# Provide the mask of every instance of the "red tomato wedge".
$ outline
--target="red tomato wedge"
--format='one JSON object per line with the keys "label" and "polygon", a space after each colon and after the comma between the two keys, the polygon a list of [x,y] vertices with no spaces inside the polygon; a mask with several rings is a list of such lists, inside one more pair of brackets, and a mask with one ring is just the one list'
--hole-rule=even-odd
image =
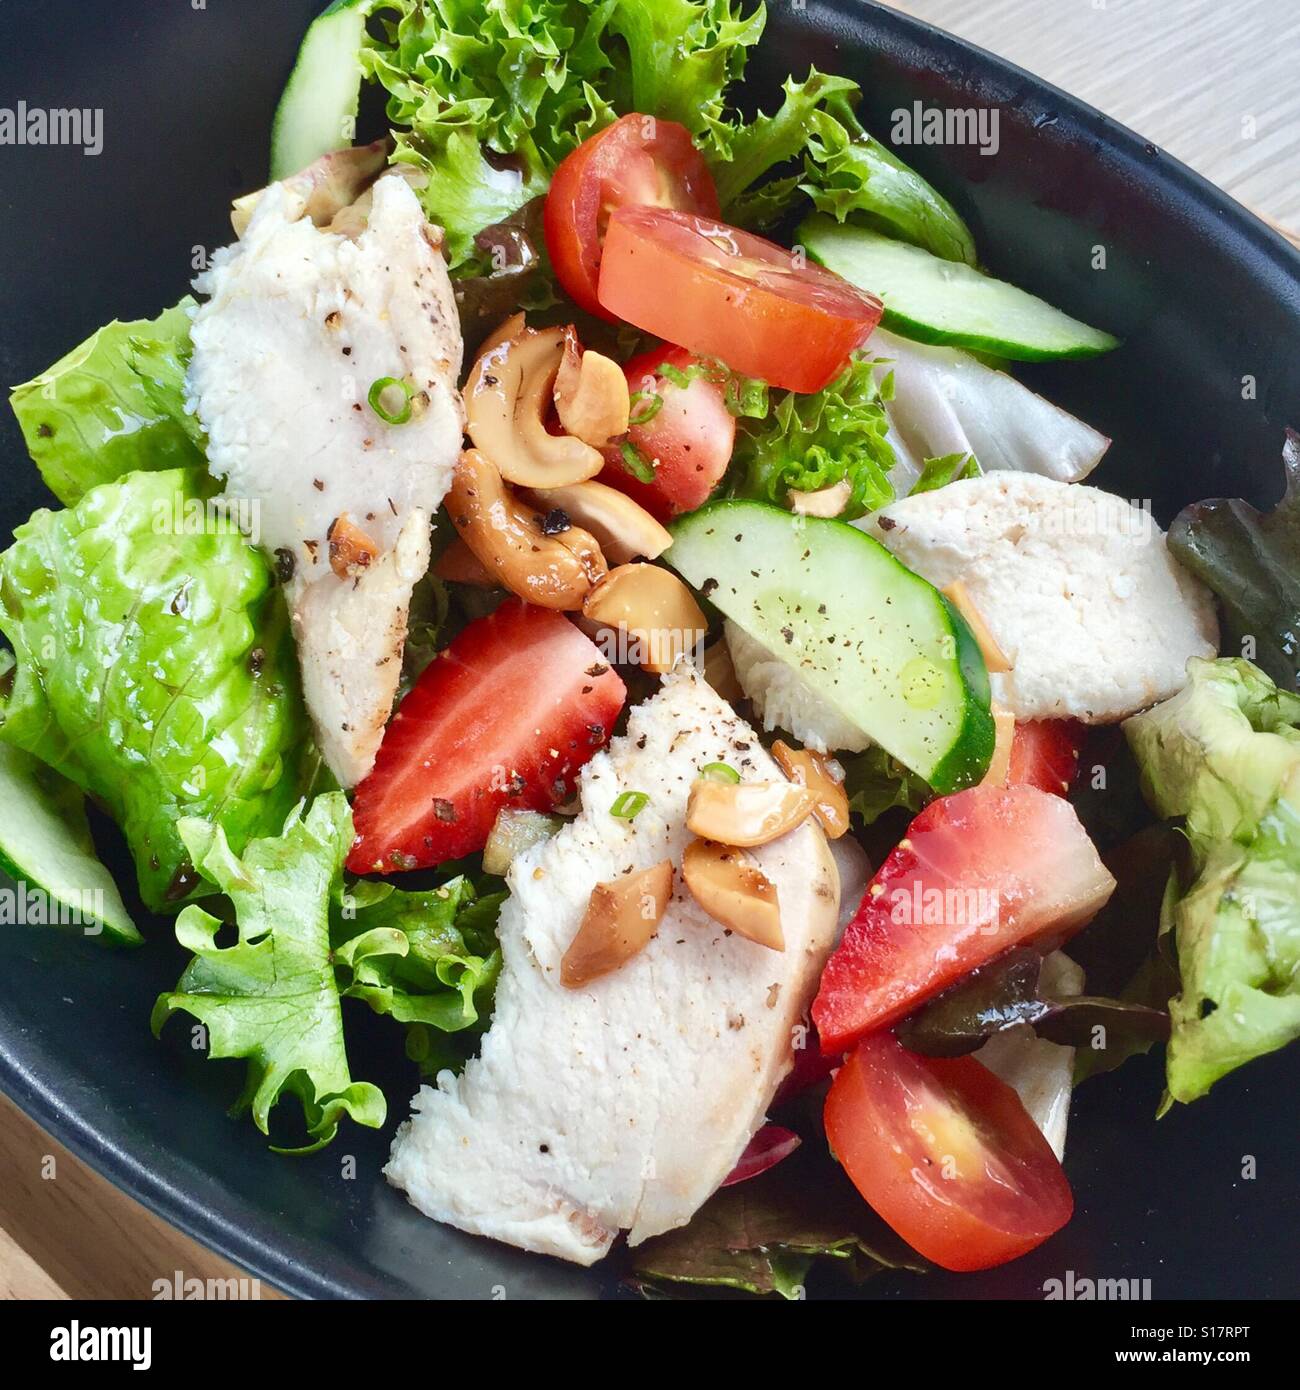
{"label": "red tomato wedge", "polygon": [[724,385],[706,376],[693,373],[684,387],[659,373],[664,364],[682,374],[698,366],[698,359],[679,347],[664,346],[631,358],[624,369],[633,399],[632,418],[649,412],[656,394],[663,402],[645,423],[630,426],[627,439],[654,473],[653,481],[642,481],[632,474],[619,446],[606,449],[607,464],[599,479],[625,492],[663,523],[704,503],[723,476],[733,452],[736,424],[725,403]]}
{"label": "red tomato wedge", "polygon": [[812,1013],[825,1053],[842,1052],[865,1035],[887,1027],[970,971],[1021,942],[1050,934],[1063,937],[1084,926],[1108,899],[1115,885],[1068,801],[1033,787],[983,785],[936,800],[921,812],[876,874],[822,976]]}
{"label": "red tomato wedge", "polygon": [[605,309],[643,330],[704,357],[717,358],[738,372],[799,393],[819,391],[842,371],[851,352],[865,341],[882,316],[882,303],[838,276],[763,238],[695,214],[641,207],[623,207],[610,217],[600,269],[599,298]]}
{"label": "red tomato wedge", "polygon": [[910,1054],[887,1032],[863,1040],[836,1075],[824,1108],[825,1129],[832,1150],[865,1200],[898,1234],[926,1258],[951,1271],[975,1271],[1004,1263],[1031,1251],[1068,1222],[1074,1208],[1070,1187],[1058,1160],[1013,1089],[971,1056],[943,1059]]}
{"label": "red tomato wedge", "polygon": [[597,292],[599,267],[609,216],[618,208],[632,204],[677,209],[717,218],[720,210],[712,176],[685,127],[677,123],[639,114],[628,114],[577,147],[557,168],[544,204],[543,223],[547,249],[561,286],[581,307],[604,318],[614,317],[601,307]]}
{"label": "red tomato wedge", "polygon": [[1077,773],[1080,751],[1086,729],[1075,721],[1051,720],[1043,721],[1017,722],[1014,730],[1007,781],[1009,785],[1031,785],[1060,796],[1066,796]]}
{"label": "red tomato wedge", "polygon": [[592,642],[561,614],[509,599],[489,616],[472,623],[428,666],[390,721],[371,773],[356,788],[353,807],[356,836],[346,864],[354,873],[387,872],[433,866],[482,849],[502,807],[548,810],[572,796],[575,773],[606,743],[626,697],[625,686]]}

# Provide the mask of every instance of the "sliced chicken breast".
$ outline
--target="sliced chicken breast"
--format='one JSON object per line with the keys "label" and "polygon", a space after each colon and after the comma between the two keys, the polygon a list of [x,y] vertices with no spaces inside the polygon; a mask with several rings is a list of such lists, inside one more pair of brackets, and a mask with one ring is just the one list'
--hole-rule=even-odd
{"label": "sliced chicken breast", "polygon": [[[465,1230],[588,1265],[602,1257],[623,1228],[631,1245],[686,1222],[729,1173],[761,1122],[777,1085],[793,1062],[792,1033],[808,1006],[835,934],[839,899],[837,872],[822,831],[813,820],[751,854],[777,888],[786,950],[775,952],[726,931],[697,906],[676,874],[672,899],[650,945],[618,970],[575,990],[560,985],[560,965],[597,884],[670,858],[676,869],[689,836],[684,824],[688,792],[700,766],[726,760],[748,780],[775,780],[782,775],[751,730],[692,669],[679,667],[655,696],[631,712],[627,733],[589,763],[581,778],[582,813],[554,837],[515,860],[499,928],[503,965],[492,1023],[479,1053],[459,1077],[446,1073],[415,1096],[414,1115],[397,1134],[386,1174],[425,1214]],[[625,791],[644,791],[650,801],[631,822],[610,816],[610,805]]]}
{"label": "sliced chicken breast", "polygon": [[[271,186],[257,197],[242,239],[216,253],[212,267],[194,283],[210,299],[195,313],[189,391],[209,440],[209,468],[255,519],[255,540],[274,557],[286,578],[308,702],[328,764],[346,787],[368,772],[395,695],[411,590],[428,566],[428,523],[449,484],[463,434],[463,409],[456,387],[463,351],[439,230],[427,224],[416,195],[402,177],[386,174],[360,195],[351,219],[329,206],[330,226],[316,226],[302,187],[292,181]],[[331,566],[330,533],[341,517],[363,537],[368,547],[360,565]],[[374,394],[385,379],[402,384]]]}

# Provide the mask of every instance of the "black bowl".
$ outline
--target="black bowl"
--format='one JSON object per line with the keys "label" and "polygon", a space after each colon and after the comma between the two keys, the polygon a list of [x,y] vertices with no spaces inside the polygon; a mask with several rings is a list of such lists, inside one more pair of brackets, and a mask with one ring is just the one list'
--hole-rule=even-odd
{"label": "black bowl", "polygon": [[[933,146],[904,151],[967,215],[989,268],[1125,338],[1124,348],[1096,362],[1035,367],[1025,378],[1115,438],[1098,481],[1128,497],[1150,498],[1164,522],[1186,500],[1239,493],[1262,505],[1277,497],[1283,426],[1300,421],[1300,256],[1241,207],[1139,137],[1007,63],[891,11],[846,0],[811,0],[806,8],[770,5],[769,34],[752,68],[760,93],[812,62],[862,81],[869,126],[887,135],[892,111],[917,100],[942,107],[990,106],[1000,113],[1000,152]],[[414,1078],[385,1022],[358,1011],[353,1074],[382,1083],[393,1102],[385,1134],[348,1127],[325,1153],[300,1161],[271,1154],[250,1123],[223,1114],[239,1087],[239,1065],[202,1061],[179,1025],[155,1044],[147,1026],[154,995],[175,983],[182,962],[166,922],[155,920],[148,950],[114,953],[44,928],[6,928],[0,977],[0,1084],[31,1116],[117,1184],[186,1231],[278,1287],[299,1295],[481,1297],[594,1297],[618,1288],[616,1270],[588,1272],[468,1237],[423,1219],[378,1174]],[[42,6],[0,5],[5,101],[104,108],[104,152],[93,158],[71,149],[1,148],[0,242],[7,254],[0,294],[0,380],[25,381],[110,317],[150,316],[180,296],[203,252],[229,240],[228,201],[264,181],[270,116],[299,38],[322,0],[115,6],[48,0]],[[1044,1280],[1065,1275],[1150,1279],[1155,1297],[1295,1296],[1294,1058],[1277,1055],[1221,1082],[1209,1098],[1154,1121],[1162,1077],[1154,1057],[1083,1086],[1076,1097],[1067,1165],[1078,1207],[1070,1227],[1025,1260],[982,1276],[888,1277],[866,1287],[867,1297],[1042,1297]],[[5,411],[3,521],[6,531],[49,500]],[[103,848],[124,883],[131,877],[119,843],[106,835]],[[342,1177],[345,1156],[356,1156],[356,1179]]]}

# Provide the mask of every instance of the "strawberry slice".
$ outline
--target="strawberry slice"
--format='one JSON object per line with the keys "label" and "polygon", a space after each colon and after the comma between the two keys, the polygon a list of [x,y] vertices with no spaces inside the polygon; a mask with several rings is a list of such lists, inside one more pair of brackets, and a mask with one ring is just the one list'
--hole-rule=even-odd
{"label": "strawberry slice", "polygon": [[432,866],[481,850],[502,807],[549,810],[572,796],[577,772],[606,742],[625,700],[625,686],[594,644],[561,614],[509,599],[490,615],[469,625],[428,667],[400,705],[386,731],[372,771],[355,790],[353,809],[356,837],[346,864],[354,873],[388,872]]}
{"label": "strawberry slice", "polygon": [[1016,722],[1012,744],[1007,785],[1030,785],[1059,796],[1067,795],[1078,770],[1080,751],[1086,731],[1084,726],[1076,721],[1058,720]]}
{"label": "strawberry slice", "polygon": [[824,1053],[839,1053],[870,1033],[884,1029],[973,969],[1021,943],[1043,936],[1063,937],[1083,926],[1108,899],[1115,885],[1068,801],[1034,787],[983,785],[933,801],[918,816],[877,873],[823,974],[812,1012]]}

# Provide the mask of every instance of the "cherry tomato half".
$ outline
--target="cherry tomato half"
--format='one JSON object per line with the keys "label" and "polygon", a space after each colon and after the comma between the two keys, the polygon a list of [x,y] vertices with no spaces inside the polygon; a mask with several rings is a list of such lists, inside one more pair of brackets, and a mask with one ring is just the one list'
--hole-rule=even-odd
{"label": "cherry tomato half", "polygon": [[598,297],[605,310],[654,335],[704,357],[716,357],[736,371],[794,391],[819,391],[842,371],[852,350],[864,343],[884,311],[881,302],[831,272],[767,240],[694,213],[625,205],[610,216],[600,268]]}
{"label": "cherry tomato half", "polygon": [[631,113],[582,143],[557,168],[544,205],[543,222],[548,252],[561,286],[582,308],[607,319],[615,318],[601,307],[597,292],[602,247],[609,218],[616,209],[634,204],[677,209],[716,217],[720,211],[713,180],[688,131],[678,123]]}
{"label": "cherry tomato half", "polygon": [[927,1058],[906,1051],[889,1032],[865,1038],[837,1073],[824,1107],[825,1128],[832,1150],[865,1200],[897,1233],[925,1257],[951,1271],[974,1271],[1005,1263],[1035,1248],[1068,1222],[1074,1207],[1067,1178],[1047,1141],[1026,1112],[1016,1092],[973,1057]]}

